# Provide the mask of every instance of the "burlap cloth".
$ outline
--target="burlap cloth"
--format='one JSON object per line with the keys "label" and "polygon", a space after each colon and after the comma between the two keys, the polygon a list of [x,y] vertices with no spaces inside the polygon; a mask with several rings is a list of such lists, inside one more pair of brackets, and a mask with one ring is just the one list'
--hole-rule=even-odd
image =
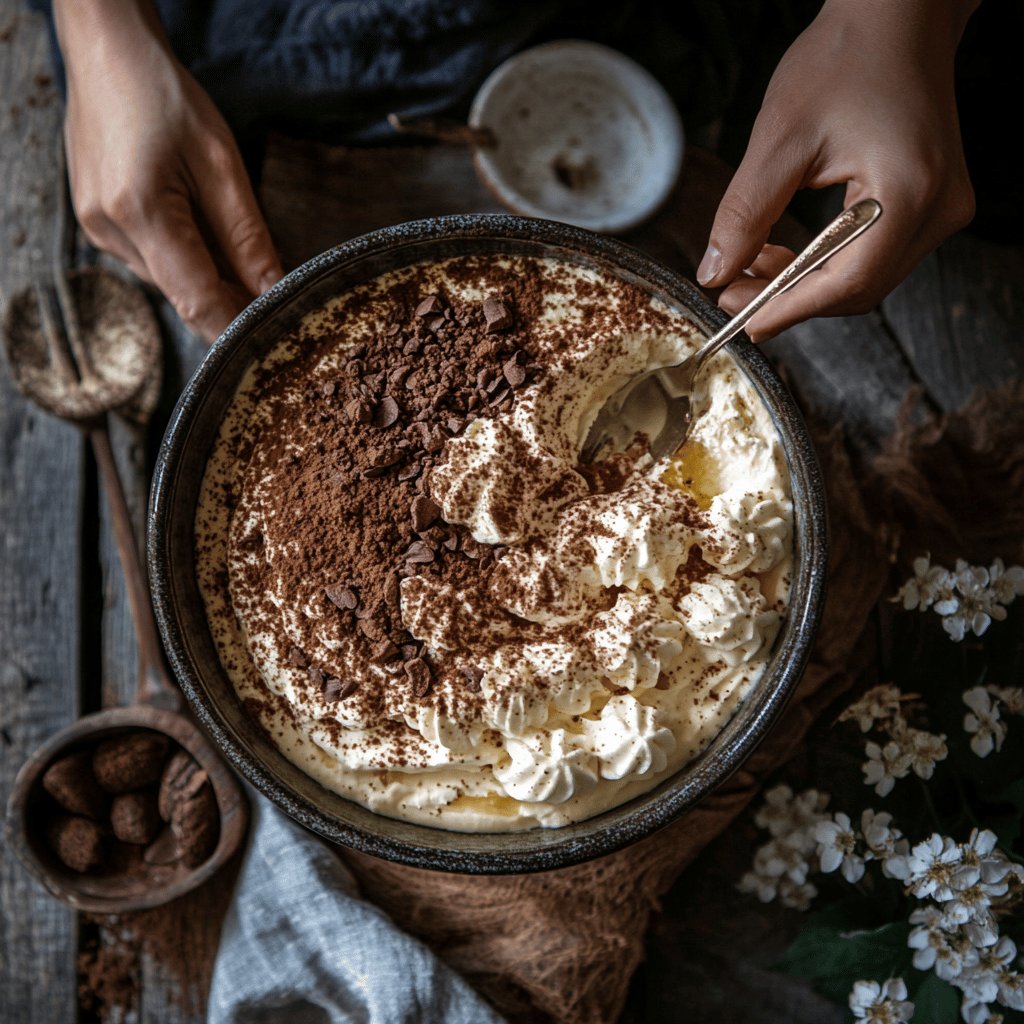
{"label": "burlap cloth", "polygon": [[[808,668],[781,721],[740,770],[704,802],[673,825],[626,850],[580,866],[536,875],[479,877],[423,871],[348,852],[343,855],[369,897],[466,977],[511,1020],[587,1024],[615,1021],[622,1011],[631,975],[643,956],[645,931],[662,895],[705,846],[722,833],[757,793],[764,778],[798,749],[813,724],[853,683],[876,657],[873,611],[918,554],[929,550],[937,561],[1024,559],[1024,384],[1016,382],[995,393],[980,394],[961,412],[920,422],[915,395],[908,395],[903,416],[877,458],[852,462],[839,427],[826,431],[809,420],[826,480],[831,536],[828,593],[821,627]],[[461,156],[442,149],[390,158],[385,152],[299,147],[277,140],[264,163],[263,203],[286,262],[294,265],[342,237],[417,216],[492,207]],[[690,154],[676,201],[633,242],[669,262],[698,260],[726,175],[711,155],[698,152]]]}
{"label": "burlap cloth", "polygon": [[344,854],[368,896],[469,979],[510,1019],[597,1024],[618,1019],[632,975],[643,954],[645,930],[664,893],[699,852],[728,827],[757,792],[764,777],[794,753],[823,709],[844,692],[874,656],[872,612],[889,587],[894,560],[902,566],[925,549],[949,565],[957,556],[985,561],[997,554],[1019,559],[1024,535],[1024,384],[1016,383],[997,393],[982,393],[963,411],[915,427],[902,422],[867,474],[854,470],[838,430],[815,437],[827,485],[831,530],[829,587],[822,624],[808,668],[781,721],[740,770],[704,802],[673,825],[621,852],[572,868],[526,876],[474,877],[418,870],[351,853]]}

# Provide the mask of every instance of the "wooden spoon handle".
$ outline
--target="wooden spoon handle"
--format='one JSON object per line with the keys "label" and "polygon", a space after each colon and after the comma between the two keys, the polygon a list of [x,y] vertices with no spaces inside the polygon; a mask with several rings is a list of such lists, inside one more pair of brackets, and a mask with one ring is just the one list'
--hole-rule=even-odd
{"label": "wooden spoon handle", "polygon": [[181,707],[181,695],[166,671],[152,606],[124,492],[110,442],[109,432],[105,416],[100,424],[91,428],[89,433],[111,514],[111,519],[120,562],[124,573],[130,609],[138,647],[139,671],[138,703],[178,711]]}

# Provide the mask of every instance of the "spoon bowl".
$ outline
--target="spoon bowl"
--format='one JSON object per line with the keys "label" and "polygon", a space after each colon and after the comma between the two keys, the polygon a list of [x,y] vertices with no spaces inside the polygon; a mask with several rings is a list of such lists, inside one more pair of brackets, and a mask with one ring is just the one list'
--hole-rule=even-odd
{"label": "spoon bowl", "polygon": [[50,294],[39,287],[21,290],[11,299],[3,327],[10,368],[16,386],[36,404],[59,417],[77,423],[88,423],[108,411],[141,406],[133,420],[149,419],[159,387],[160,347],[158,327],[150,305],[141,291],[109,271],[94,267],[71,272],[56,288],[67,287],[67,296],[57,298],[75,309],[77,324],[69,326],[69,344],[83,348],[73,356],[80,362],[83,356],[92,372],[79,375],[55,372],[54,356],[46,337],[56,315]]}
{"label": "spoon bowl", "polygon": [[753,316],[770,301],[788,290],[867,230],[882,213],[882,206],[874,199],[865,199],[854,204],[839,215],[795,257],[791,263],[698,350],[680,363],[647,371],[628,381],[607,399],[588,430],[580,455],[581,462],[588,463],[626,449],[640,436],[645,439],[651,458],[656,461],[677,451],[687,438],[692,421],[691,399],[696,377],[703,365],[729,341],[740,333]]}

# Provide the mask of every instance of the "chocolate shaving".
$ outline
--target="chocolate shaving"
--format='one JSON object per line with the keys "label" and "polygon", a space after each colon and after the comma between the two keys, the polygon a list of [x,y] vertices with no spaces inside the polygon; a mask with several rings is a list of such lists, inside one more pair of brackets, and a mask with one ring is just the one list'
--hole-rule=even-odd
{"label": "chocolate shaving", "polygon": [[497,295],[490,295],[483,301],[483,311],[486,324],[486,334],[502,333],[512,327],[512,318],[507,306]]}
{"label": "chocolate shaving", "polygon": [[405,557],[407,562],[415,564],[424,564],[432,562],[435,557],[435,552],[425,541],[418,540],[411,543],[406,552]]}
{"label": "chocolate shaving", "polygon": [[377,409],[374,418],[374,426],[378,428],[383,429],[391,426],[399,419],[400,411],[398,404],[393,397],[389,395],[385,395]]}
{"label": "chocolate shaving", "polygon": [[358,594],[353,589],[346,587],[329,586],[324,588],[325,593],[329,600],[338,608],[342,610],[353,610],[358,606],[359,602]]}
{"label": "chocolate shaving", "polygon": [[338,701],[343,700],[358,690],[359,684],[352,680],[343,681],[335,677],[330,677],[325,680],[321,690],[322,694],[327,701]]}
{"label": "chocolate shaving", "polygon": [[435,294],[426,297],[418,304],[415,310],[415,316],[423,318],[442,312],[443,308],[439,297]]}
{"label": "chocolate shaving", "polygon": [[404,669],[416,697],[423,697],[429,692],[432,684],[432,674],[428,665],[422,658],[416,658],[405,663]]}
{"label": "chocolate shaving", "polygon": [[419,495],[413,500],[411,508],[412,527],[418,533],[425,530],[435,522],[440,514],[440,508],[432,499],[424,495]]}

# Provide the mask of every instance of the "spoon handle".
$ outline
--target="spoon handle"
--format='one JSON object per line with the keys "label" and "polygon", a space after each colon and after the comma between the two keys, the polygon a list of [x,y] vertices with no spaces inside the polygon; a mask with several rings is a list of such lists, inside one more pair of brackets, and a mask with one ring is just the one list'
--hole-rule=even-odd
{"label": "spoon handle", "polygon": [[698,366],[739,333],[759,310],[774,298],[792,287],[865,231],[882,213],[882,206],[875,199],[863,199],[845,210],[837,217],[796,256],[793,261],[719,331],[708,340],[694,358]]}
{"label": "spoon handle", "polygon": [[110,510],[114,536],[126,584],[127,594],[138,647],[139,683],[137,702],[178,712],[181,707],[180,693],[169,677],[163,664],[163,657],[152,606],[133,529],[129,510],[111,446],[108,426],[105,416],[100,425],[92,427],[89,432],[98,468]]}

